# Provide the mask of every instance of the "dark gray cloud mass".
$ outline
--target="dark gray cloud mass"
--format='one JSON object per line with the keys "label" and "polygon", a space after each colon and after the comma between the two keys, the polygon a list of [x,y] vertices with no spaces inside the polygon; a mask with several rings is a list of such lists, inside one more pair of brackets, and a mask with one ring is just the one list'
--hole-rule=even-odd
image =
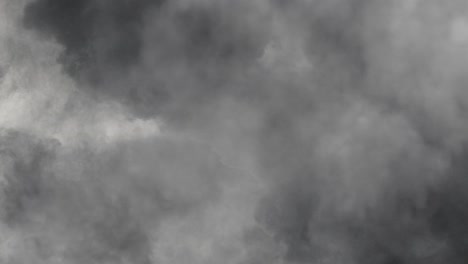
{"label": "dark gray cloud mass", "polygon": [[[44,264],[60,255],[62,263],[241,263],[245,264],[354,263],[385,264],[424,263],[468,263],[468,199],[466,115],[468,104],[464,52],[468,44],[468,8],[462,0],[445,4],[437,1],[331,0],[165,0],[74,0],[35,0],[27,3],[22,14],[21,24],[47,41],[56,41],[63,49],[58,59],[65,74],[72,78],[80,92],[98,101],[122,104],[133,118],[161,119],[169,136],[124,141],[102,148],[86,145],[74,148],[21,132],[4,132],[0,138],[0,157],[5,183],[2,187],[1,220],[13,229],[30,233],[38,240],[27,250],[37,252]],[[250,216],[247,202],[230,192],[238,185],[247,190],[256,184],[255,178],[265,187],[254,204],[253,224],[246,224],[237,218]],[[225,223],[228,228],[208,227],[212,222]],[[240,229],[241,237],[225,235]],[[219,222],[217,213],[229,215]]]}
{"label": "dark gray cloud mass", "polygon": [[[66,71],[77,80],[85,83],[93,92],[126,101],[140,114],[152,114],[167,111],[160,108],[171,108],[170,112],[187,112],[183,109],[178,109],[183,100],[189,100],[185,103],[195,106],[204,102],[204,97],[216,97],[219,91],[231,77],[229,73],[231,69],[237,72],[243,67],[247,66],[260,56],[265,42],[262,37],[263,32],[251,32],[251,22],[242,23],[232,11],[238,9],[247,9],[248,5],[226,2],[218,4],[173,4],[174,1],[62,1],[36,1],[25,7],[24,24],[27,28],[37,29],[62,44],[65,48],[61,60]],[[179,73],[185,76],[170,76]],[[170,69],[174,73],[166,73]]]}
{"label": "dark gray cloud mass", "polygon": [[[139,60],[140,52],[142,47],[141,30],[143,17],[148,8],[161,5],[162,1],[75,1],[51,1],[47,0],[34,2],[28,5],[25,10],[25,18],[24,23],[26,27],[39,29],[48,35],[55,38],[64,45],[65,49],[62,60],[70,74],[80,76],[80,71],[86,71],[88,75],[96,70],[97,64],[102,63],[104,67],[125,67]],[[98,76],[87,76],[90,78]]]}

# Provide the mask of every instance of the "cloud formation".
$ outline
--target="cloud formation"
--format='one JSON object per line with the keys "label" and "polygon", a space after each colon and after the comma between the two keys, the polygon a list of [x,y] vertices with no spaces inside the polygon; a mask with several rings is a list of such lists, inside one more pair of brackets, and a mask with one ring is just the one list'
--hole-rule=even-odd
{"label": "cloud formation", "polygon": [[6,263],[28,262],[43,263],[231,263],[242,264],[275,263],[465,263],[466,217],[466,140],[468,95],[465,86],[465,51],[468,39],[467,5],[462,1],[312,0],[248,0],[96,1],[31,0],[25,1],[0,0],[0,127],[0,161],[2,165],[1,220],[0,233],[8,239],[0,243],[0,259]]}

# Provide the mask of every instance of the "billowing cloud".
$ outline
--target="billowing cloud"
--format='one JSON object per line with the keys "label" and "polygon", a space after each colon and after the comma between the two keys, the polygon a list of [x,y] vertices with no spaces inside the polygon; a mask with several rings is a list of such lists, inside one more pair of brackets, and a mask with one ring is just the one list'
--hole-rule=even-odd
{"label": "billowing cloud", "polygon": [[251,263],[466,263],[466,207],[466,114],[467,98],[465,70],[468,25],[467,4],[461,1],[310,0],[244,0],[98,1],[32,0],[24,1],[0,0],[0,157],[2,177],[1,226],[0,259],[5,262],[68,263]]}

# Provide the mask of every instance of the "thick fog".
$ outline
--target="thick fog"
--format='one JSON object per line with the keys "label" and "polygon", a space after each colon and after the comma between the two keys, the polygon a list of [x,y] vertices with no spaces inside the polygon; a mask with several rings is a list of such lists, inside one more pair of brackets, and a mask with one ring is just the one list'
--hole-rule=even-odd
{"label": "thick fog", "polygon": [[408,0],[0,0],[0,264],[285,264],[462,264],[468,262],[468,5],[467,1]]}

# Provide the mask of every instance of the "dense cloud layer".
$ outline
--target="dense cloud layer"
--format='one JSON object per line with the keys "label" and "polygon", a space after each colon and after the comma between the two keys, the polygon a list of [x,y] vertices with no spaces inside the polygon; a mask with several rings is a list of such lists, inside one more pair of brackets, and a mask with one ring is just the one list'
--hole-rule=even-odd
{"label": "dense cloud layer", "polygon": [[468,5],[462,1],[316,0],[202,0],[130,1],[0,0],[0,111],[0,152],[1,172],[0,233],[8,242],[0,242],[0,261],[7,263],[187,263],[286,264],[311,263],[465,263],[468,259],[466,248],[468,209],[466,166],[467,123],[466,52],[468,45]]}

